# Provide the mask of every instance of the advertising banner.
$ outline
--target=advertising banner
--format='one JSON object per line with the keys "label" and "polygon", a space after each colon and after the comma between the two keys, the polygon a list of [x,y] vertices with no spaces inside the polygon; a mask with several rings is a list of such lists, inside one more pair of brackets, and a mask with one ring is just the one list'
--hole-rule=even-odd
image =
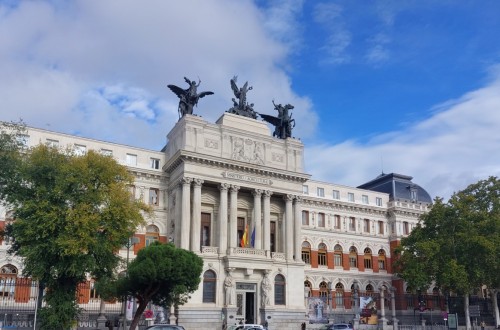
{"label": "advertising banner", "polygon": [[361,312],[360,315],[360,323],[364,324],[373,325],[377,325],[378,321],[377,311],[376,304],[375,300],[372,297],[368,296],[364,296],[359,298],[360,300],[360,304],[359,304]]}

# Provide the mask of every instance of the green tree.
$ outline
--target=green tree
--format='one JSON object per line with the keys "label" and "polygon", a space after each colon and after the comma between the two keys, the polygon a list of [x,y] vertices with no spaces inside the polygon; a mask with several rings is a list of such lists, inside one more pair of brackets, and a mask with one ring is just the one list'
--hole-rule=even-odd
{"label": "green tree", "polygon": [[110,157],[91,151],[82,156],[41,145],[28,150],[20,149],[15,150],[15,136],[7,134],[0,146],[1,166],[10,166],[0,172],[0,199],[4,201],[13,212],[15,220],[12,225],[7,226],[5,234],[15,239],[9,252],[23,258],[24,264],[23,275],[32,277],[46,287],[46,307],[40,313],[43,329],[68,329],[72,321],[76,319],[79,311],[76,299],[77,285],[86,280],[87,276],[97,279],[111,276],[121,259],[116,253],[143,221],[142,211],[149,211],[144,204],[131,198],[128,187],[133,182],[133,178],[126,169]]}
{"label": "green tree", "polygon": [[194,292],[198,287],[203,265],[202,259],[194,253],[183,249],[177,248],[172,244],[163,244],[158,242],[140,250],[134,260],[130,262],[126,276],[119,278],[115,284],[119,295],[124,296],[132,296],[137,300],[138,306],[130,327],[131,330],[135,330],[141,316],[150,302],[160,306],[182,305],[187,301],[189,293]]}
{"label": "green tree", "polygon": [[422,216],[419,223],[409,236],[401,240],[401,245],[396,249],[397,259],[395,264],[398,275],[406,281],[411,288],[425,289],[433,282],[445,293],[453,292],[464,296],[466,318],[468,328],[470,328],[470,320],[468,316],[468,295],[483,285],[493,288],[499,288],[500,232],[500,181],[495,177],[491,177],[486,180],[482,180],[453,195],[448,202],[444,203],[442,199],[436,198],[431,210]]}

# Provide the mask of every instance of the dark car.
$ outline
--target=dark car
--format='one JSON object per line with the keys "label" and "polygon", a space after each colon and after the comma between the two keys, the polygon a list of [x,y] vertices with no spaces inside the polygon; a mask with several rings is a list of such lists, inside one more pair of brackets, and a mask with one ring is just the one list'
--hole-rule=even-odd
{"label": "dark car", "polygon": [[353,326],[351,324],[345,323],[337,323],[329,325],[327,329],[330,330],[353,330]]}
{"label": "dark car", "polygon": [[166,324],[156,324],[158,325],[153,325],[146,328],[146,330],[185,330],[183,326],[174,325]]}

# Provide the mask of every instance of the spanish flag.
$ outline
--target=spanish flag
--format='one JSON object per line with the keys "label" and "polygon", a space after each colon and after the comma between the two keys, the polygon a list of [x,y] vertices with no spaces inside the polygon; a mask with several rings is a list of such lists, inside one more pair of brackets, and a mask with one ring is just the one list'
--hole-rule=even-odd
{"label": "spanish flag", "polygon": [[246,227],[240,243],[241,245],[241,247],[246,247],[248,244],[248,225],[246,225]]}

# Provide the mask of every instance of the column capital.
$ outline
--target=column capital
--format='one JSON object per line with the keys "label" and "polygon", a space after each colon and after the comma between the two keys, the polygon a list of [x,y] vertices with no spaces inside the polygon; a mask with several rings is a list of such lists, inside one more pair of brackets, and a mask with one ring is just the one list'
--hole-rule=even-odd
{"label": "column capital", "polygon": [[294,195],[288,194],[284,196],[283,195],[283,199],[288,202],[292,202],[294,198]]}
{"label": "column capital", "polygon": [[193,179],[194,185],[197,186],[203,186],[201,185],[205,182],[204,181],[203,179],[195,178],[197,179]]}
{"label": "column capital", "polygon": [[187,177],[183,177],[180,182],[182,185],[186,185],[190,184],[193,180],[192,178]]}
{"label": "column capital", "polygon": [[265,197],[272,197],[270,196],[274,193],[272,191],[268,190],[264,190],[263,193]]}
{"label": "column capital", "polygon": [[218,187],[219,189],[219,190],[223,191],[227,191],[230,187],[230,185],[226,183],[220,183]]}
{"label": "column capital", "polygon": [[240,186],[235,185],[231,185],[230,188],[231,192],[238,192],[238,191],[240,188]]}
{"label": "column capital", "polygon": [[302,197],[300,196],[295,196],[295,204],[301,204],[302,202]]}
{"label": "column capital", "polygon": [[264,190],[258,189],[254,189],[256,190],[252,191],[252,195],[255,197],[260,197],[262,195],[263,191]]}

